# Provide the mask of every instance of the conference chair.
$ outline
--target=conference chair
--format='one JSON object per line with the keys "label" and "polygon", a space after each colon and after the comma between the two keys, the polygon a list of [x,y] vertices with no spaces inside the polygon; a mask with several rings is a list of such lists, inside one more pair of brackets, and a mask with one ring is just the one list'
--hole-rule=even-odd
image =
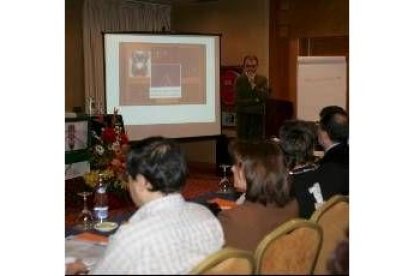
{"label": "conference chair", "polygon": [[349,225],[349,197],[341,195],[337,195],[332,197],[317,210],[313,214],[310,219],[313,222],[321,226],[323,233],[323,241],[320,253],[315,266],[314,274],[328,274],[327,267],[327,263],[330,256],[335,249],[338,243],[345,239],[346,239],[346,232]]}
{"label": "conference chair", "polygon": [[307,275],[312,274],[321,247],[322,239],[322,231],[319,225],[304,219],[293,219],[284,223],[275,229],[262,239],[255,251],[255,274],[282,274]]}
{"label": "conference chair", "polygon": [[253,255],[251,252],[229,247],[225,247],[219,251],[214,253],[207,257],[191,270],[189,274],[198,275],[215,274],[219,275],[228,274],[249,275],[253,274],[254,268],[254,260]]}

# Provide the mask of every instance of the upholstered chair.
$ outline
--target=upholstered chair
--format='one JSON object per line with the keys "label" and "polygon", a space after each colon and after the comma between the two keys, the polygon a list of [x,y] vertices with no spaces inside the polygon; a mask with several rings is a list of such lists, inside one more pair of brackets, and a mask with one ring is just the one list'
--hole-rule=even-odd
{"label": "upholstered chair", "polygon": [[259,244],[255,252],[255,274],[282,274],[307,275],[312,274],[320,249],[322,241],[322,231],[318,224],[302,219],[292,219],[279,226],[265,237]]}
{"label": "upholstered chair", "polygon": [[229,247],[225,247],[219,251],[210,255],[190,271],[190,274],[200,275],[213,274],[219,275],[230,274],[245,275],[249,275],[253,274],[254,268],[254,261],[253,254],[250,252],[234,248]]}
{"label": "upholstered chair", "polygon": [[338,243],[347,238],[346,236],[346,232],[349,226],[349,199],[347,196],[337,195],[332,197],[326,202],[311,216],[310,220],[320,225],[323,231],[323,241],[320,253],[315,267],[314,274],[328,274],[327,267],[327,263],[330,256],[334,251]]}

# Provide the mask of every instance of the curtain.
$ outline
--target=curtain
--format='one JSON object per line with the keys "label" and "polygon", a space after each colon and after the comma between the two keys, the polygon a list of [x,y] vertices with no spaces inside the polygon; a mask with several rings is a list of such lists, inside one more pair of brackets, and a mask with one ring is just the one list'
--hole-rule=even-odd
{"label": "curtain", "polygon": [[85,99],[93,98],[97,104],[97,108],[104,106],[104,69],[103,36],[103,32],[135,32],[144,31],[151,32],[170,31],[171,27],[170,21],[171,15],[171,5],[149,3],[132,0],[85,0],[83,11],[83,28],[85,79]]}

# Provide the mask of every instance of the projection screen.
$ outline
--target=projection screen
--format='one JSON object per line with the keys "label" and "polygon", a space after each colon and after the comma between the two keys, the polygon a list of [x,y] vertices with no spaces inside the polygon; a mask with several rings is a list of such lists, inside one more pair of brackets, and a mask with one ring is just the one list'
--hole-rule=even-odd
{"label": "projection screen", "polygon": [[135,140],[158,135],[175,138],[221,135],[220,101],[219,93],[220,47],[220,35],[158,34],[126,33],[104,33],[105,80],[106,110],[111,114],[116,107],[123,118],[125,127],[130,140]]}

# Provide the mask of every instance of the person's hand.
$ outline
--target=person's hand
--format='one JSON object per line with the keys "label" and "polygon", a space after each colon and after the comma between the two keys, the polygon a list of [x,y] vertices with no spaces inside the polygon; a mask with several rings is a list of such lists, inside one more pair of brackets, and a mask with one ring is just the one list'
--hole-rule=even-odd
{"label": "person's hand", "polygon": [[252,72],[248,72],[250,71],[246,72],[246,75],[249,81],[250,82],[254,82],[254,80],[255,74]]}
{"label": "person's hand", "polygon": [[86,273],[88,270],[87,266],[81,261],[79,260],[74,261],[76,262],[66,264],[66,275],[76,275],[82,273]]}

